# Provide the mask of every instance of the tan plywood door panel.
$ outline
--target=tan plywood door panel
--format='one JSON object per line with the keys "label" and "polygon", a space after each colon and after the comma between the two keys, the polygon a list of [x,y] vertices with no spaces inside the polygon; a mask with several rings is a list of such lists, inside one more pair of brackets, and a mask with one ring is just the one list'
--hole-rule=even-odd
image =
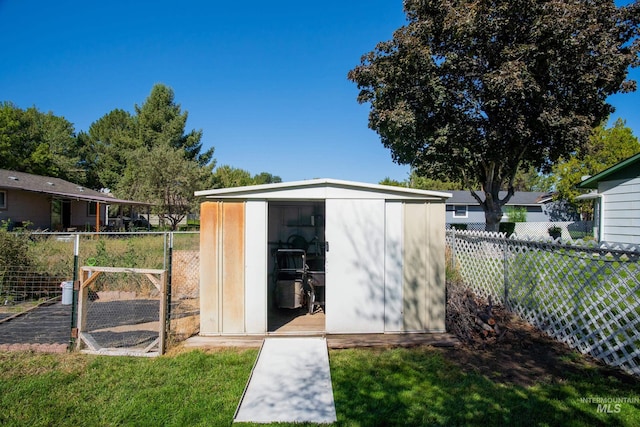
{"label": "tan plywood door panel", "polygon": [[243,202],[223,202],[222,245],[223,249],[222,266],[222,299],[222,329],[224,333],[240,333],[244,332],[245,297],[244,292],[244,272],[245,262],[244,258],[245,230],[245,214]]}
{"label": "tan plywood door panel", "polygon": [[422,203],[405,203],[404,253],[403,272],[404,278],[403,289],[404,311],[404,331],[422,331],[426,329],[427,297],[428,280],[427,276],[429,251],[428,240],[428,217],[427,205]]}
{"label": "tan plywood door panel", "polygon": [[220,261],[221,255],[220,235],[222,216],[222,202],[206,202],[201,205],[200,219],[201,217],[200,239],[200,334],[205,336],[220,333],[220,302],[219,298],[220,292],[219,286],[220,280]]}
{"label": "tan plywood door panel", "polygon": [[444,331],[445,301],[444,262],[444,248],[445,244],[444,231],[444,205],[440,203],[405,203],[404,226],[403,294],[404,316],[404,325],[405,331],[424,331],[437,332]]}

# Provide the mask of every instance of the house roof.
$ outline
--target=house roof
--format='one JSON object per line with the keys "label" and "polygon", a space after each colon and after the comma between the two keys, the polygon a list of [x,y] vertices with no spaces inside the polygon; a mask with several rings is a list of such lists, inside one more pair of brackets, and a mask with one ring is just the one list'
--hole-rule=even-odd
{"label": "house roof", "polygon": [[637,154],[626,159],[585,180],[576,185],[578,188],[589,189],[597,189],[599,182],[640,176],[640,153]]}
{"label": "house roof", "polygon": [[331,179],[313,179],[308,180],[269,184],[197,191],[194,195],[217,199],[322,199],[331,198],[368,197],[404,200],[411,199],[434,200],[443,201],[451,196],[451,193],[435,191],[413,189],[402,187],[363,183]]}
{"label": "house roof", "polygon": [[48,177],[21,172],[0,169],[0,189],[15,190],[19,190],[46,194],[60,198],[67,199],[88,201],[108,204],[151,205],[148,203],[121,199],[117,199],[106,194],[90,189],[84,187],[59,178]]}
{"label": "house roof", "polygon": [[[516,191],[511,199],[507,202],[506,206],[537,206],[545,202],[547,193],[543,192],[522,192]],[[457,190],[455,191],[451,191],[452,197],[447,202],[448,205],[477,205],[478,203],[468,190]],[[504,198],[508,192],[502,190],[499,194],[499,198]],[[483,192],[478,192],[481,197]]]}

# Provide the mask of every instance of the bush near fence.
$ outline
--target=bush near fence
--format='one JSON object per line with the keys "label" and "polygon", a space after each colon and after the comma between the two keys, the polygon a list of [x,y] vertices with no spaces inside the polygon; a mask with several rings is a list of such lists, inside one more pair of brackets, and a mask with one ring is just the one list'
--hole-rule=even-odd
{"label": "bush near fence", "polygon": [[37,245],[29,233],[21,232],[13,233],[0,228],[0,317],[6,317],[7,313],[14,314],[32,307],[34,301],[44,301],[59,298],[62,292],[61,283],[69,277],[57,268],[49,266],[44,268],[39,261],[46,257],[39,257],[32,253],[32,248]]}
{"label": "bush near fence", "polygon": [[640,375],[640,247],[602,242],[560,242],[549,239],[535,240],[508,239],[504,234],[449,230],[447,234],[447,242],[453,264],[466,284],[479,294],[486,297],[490,296],[546,333],[585,354],[589,354],[612,366],[616,366],[636,375]]}

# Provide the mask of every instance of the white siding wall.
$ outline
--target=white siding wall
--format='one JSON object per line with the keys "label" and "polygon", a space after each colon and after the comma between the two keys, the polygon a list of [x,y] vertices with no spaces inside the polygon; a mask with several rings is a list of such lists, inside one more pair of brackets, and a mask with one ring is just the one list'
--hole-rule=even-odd
{"label": "white siding wall", "polygon": [[602,220],[603,228],[603,240],[614,242],[640,244],[640,177],[631,180],[621,181],[612,181],[602,182],[599,187],[599,191],[603,196],[602,206],[603,212]]}

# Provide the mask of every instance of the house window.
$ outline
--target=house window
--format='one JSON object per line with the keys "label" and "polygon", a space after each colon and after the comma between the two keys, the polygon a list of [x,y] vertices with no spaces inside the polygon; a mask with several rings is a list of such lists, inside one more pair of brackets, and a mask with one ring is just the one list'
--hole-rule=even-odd
{"label": "house window", "polygon": [[0,209],[6,209],[7,207],[7,200],[6,191],[0,191]]}
{"label": "house window", "polygon": [[455,205],[454,208],[453,217],[456,218],[466,218],[468,217],[468,213],[467,206],[465,205]]}
{"label": "house window", "polygon": [[97,203],[95,202],[88,202],[88,216],[96,216],[97,212]]}

